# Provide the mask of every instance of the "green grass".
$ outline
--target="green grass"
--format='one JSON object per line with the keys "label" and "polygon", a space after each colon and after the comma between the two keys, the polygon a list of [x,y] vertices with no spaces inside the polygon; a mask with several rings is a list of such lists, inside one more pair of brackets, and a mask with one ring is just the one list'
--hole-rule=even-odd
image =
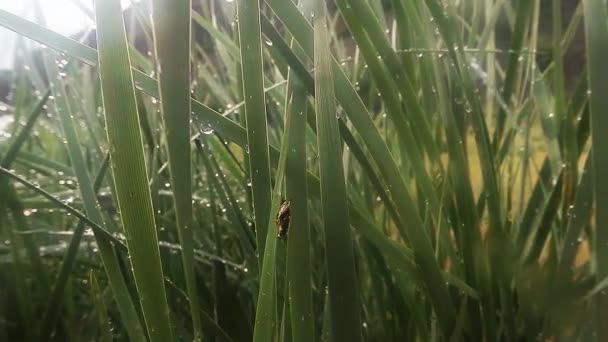
{"label": "green grass", "polygon": [[120,4],[116,1],[103,2],[96,1],[95,11],[96,15],[99,68],[104,71],[100,77],[101,94],[105,116],[106,128],[113,174],[116,200],[127,242],[131,267],[149,338],[153,341],[167,341],[173,339],[169,312],[164,285],[164,278],[158,244],[157,232],[148,180],[138,116],[123,18],[120,12]]}
{"label": "green grass", "polygon": [[[336,0],[334,7],[321,0],[154,1],[137,3],[122,17],[118,1],[97,1],[88,16],[96,21],[96,44],[71,39],[0,9],[0,25],[42,45],[37,51],[23,50],[13,74],[7,112],[15,119],[0,135],[0,221],[0,340],[315,341],[386,341],[605,340],[607,330],[600,324],[606,309],[607,259],[603,181],[606,155],[602,148],[604,91],[608,11],[602,1],[584,0],[575,6],[569,1]],[[283,200],[291,201],[288,240],[277,239],[276,214]]]}

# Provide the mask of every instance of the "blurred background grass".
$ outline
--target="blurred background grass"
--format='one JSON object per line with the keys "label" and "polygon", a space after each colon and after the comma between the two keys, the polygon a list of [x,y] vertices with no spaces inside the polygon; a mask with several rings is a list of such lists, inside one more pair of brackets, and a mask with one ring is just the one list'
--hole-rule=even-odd
{"label": "blurred background grass", "polygon": [[[12,69],[0,78],[0,341],[128,340],[309,341],[314,340],[471,340],[603,340],[607,330],[601,325],[606,282],[602,255],[608,250],[604,237],[602,176],[604,169],[602,139],[603,50],[607,43],[605,4],[599,0],[404,0],[332,1],[247,0],[179,1],[179,10],[170,0],[136,1],[121,11],[118,1],[73,1],[95,26],[67,37],[45,27],[43,6],[32,1],[33,21],[0,9],[0,26],[18,34]],[[275,217],[283,199],[290,199],[290,228],[288,241],[277,240]]]}

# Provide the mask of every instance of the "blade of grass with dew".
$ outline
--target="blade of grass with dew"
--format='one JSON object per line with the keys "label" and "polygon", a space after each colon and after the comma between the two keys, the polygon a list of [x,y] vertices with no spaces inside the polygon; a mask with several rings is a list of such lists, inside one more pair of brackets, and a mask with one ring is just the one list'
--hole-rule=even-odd
{"label": "blade of grass with dew", "polygon": [[580,182],[576,190],[574,201],[568,212],[568,217],[565,234],[563,239],[562,248],[559,258],[556,271],[554,285],[556,287],[555,291],[559,291],[561,286],[567,285],[573,274],[572,267],[581,241],[580,236],[584,228],[589,222],[590,217],[592,213],[593,199],[593,188],[591,168],[593,164],[592,157],[588,156],[582,173]]}
{"label": "blade of grass with dew", "polygon": [[331,54],[329,50],[329,36],[325,3],[321,0],[314,0],[314,56],[315,78],[315,104],[321,188],[321,198],[329,293],[332,337],[338,341],[361,341],[362,337],[359,293],[357,287],[353,243],[348,217],[347,198],[341,154],[341,145],[335,104]]}
{"label": "blade of grass with dew", "polygon": [[121,219],[127,237],[128,245],[135,281],[149,336],[152,341],[173,341],[173,336],[170,321],[170,312],[168,307],[154,215],[145,164],[142,140],[138,117],[124,24],[119,1],[97,1],[95,3],[97,30],[97,42],[99,50],[99,68],[107,131],[114,179]]}
{"label": "blade of grass with dew", "polygon": [[[608,274],[608,263],[604,262],[608,259],[608,197],[606,191],[608,187],[608,180],[605,176],[608,172],[608,153],[601,147],[605,144],[603,135],[608,131],[608,117],[604,114],[608,104],[608,97],[603,94],[608,87],[608,72],[604,65],[608,57],[608,29],[606,22],[608,15],[605,3],[601,0],[583,0],[584,19],[587,49],[588,77],[590,96],[589,105],[591,120],[591,130],[593,166],[592,171],[593,177],[595,208],[595,227],[596,231],[595,252],[595,257],[597,261],[597,279],[604,279]],[[601,323],[605,318],[608,311],[608,299],[603,296],[598,297],[597,307],[598,340],[608,340],[608,327]]]}
{"label": "blade of grass with dew", "polygon": [[[277,240],[274,218],[269,216],[266,226],[266,246],[264,253],[260,274],[260,285],[256,310],[253,342],[260,342],[271,341],[274,337],[278,337],[277,310],[276,304],[277,300],[276,286]],[[281,204],[281,191],[285,175],[286,161],[288,156],[289,142],[291,134],[290,130],[292,126],[291,122],[293,113],[288,112],[285,127],[277,169],[274,188],[272,194],[271,208],[278,208]]]}
{"label": "blade of grass with dew", "polygon": [[[28,37],[41,43],[47,46],[56,48],[61,52],[72,55],[76,54],[84,57],[88,62],[88,64],[96,64],[96,57],[94,53],[95,50],[72,39],[47,29],[34,23],[24,19],[5,10],[0,10],[0,25],[21,35]],[[73,51],[71,54],[69,51]]]}
{"label": "blade of grass with dew", "polygon": [[261,27],[265,35],[276,49],[281,53],[282,57],[286,60],[290,67],[300,79],[303,84],[313,95],[314,91],[314,81],[303,62],[306,60],[306,56],[302,53],[297,54],[294,52],[295,48],[293,43],[291,49],[286,41],[282,38],[280,34],[270,22],[268,18],[263,14],[261,17]]}
{"label": "blade of grass with dew", "polygon": [[[105,225],[104,221],[88,171],[81,149],[81,143],[76,133],[73,113],[68,101],[68,93],[65,87],[63,79],[60,75],[60,71],[56,61],[61,58],[56,52],[50,51],[43,57],[54,99],[55,107],[61,123],[66,141],[68,153],[72,167],[77,178],[80,192],[86,213],[89,218],[101,226]],[[128,331],[130,338],[135,341],[145,341],[145,335],[128,292],[125,282],[120,270],[114,248],[110,242],[94,231],[100,254],[122,318]],[[46,335],[40,337],[44,340],[48,339],[52,331],[48,330],[41,332]]]}
{"label": "blade of grass with dew", "polygon": [[[314,323],[311,281],[312,274],[310,248],[311,242],[308,209],[308,192],[306,158],[306,141],[305,132],[307,112],[306,107],[307,90],[297,76],[290,69],[288,79],[288,86],[286,92],[286,124],[291,125],[287,129],[290,133],[288,143],[288,150],[285,181],[287,197],[290,202],[290,234],[287,244],[287,268],[286,272],[290,322],[283,322],[283,324],[291,324],[291,339],[295,342],[305,342],[314,340]],[[302,54],[301,49],[292,42],[292,46],[298,54]]]}
{"label": "blade of grass with dew", "polygon": [[[238,25],[242,73],[243,93],[245,100],[245,113],[247,128],[248,159],[251,177],[255,226],[257,237],[257,250],[261,259],[264,255],[265,242],[267,237],[266,230],[270,216],[271,192],[271,181],[269,160],[267,122],[263,75],[263,66],[261,41],[259,0],[237,0],[237,7]],[[262,266],[262,259],[258,261]]]}
{"label": "blade of grass with dew", "polygon": [[578,156],[576,142],[576,118],[573,113],[567,110],[566,103],[564,66],[564,62],[562,46],[562,19],[561,6],[562,0],[553,0],[551,5],[552,9],[552,37],[553,42],[552,51],[553,61],[552,65],[553,69],[553,82],[552,86],[554,98],[554,104],[553,112],[556,117],[561,120],[561,145],[563,149],[563,186],[563,193],[562,212],[566,213],[571,203],[574,199],[577,180],[577,158]]}
{"label": "blade of grass with dew", "polygon": [[190,19],[191,5],[191,0],[153,0],[152,5],[152,17],[161,109],[165,130],[166,142],[168,153],[170,176],[176,215],[176,222],[179,240],[182,248],[182,263],[189,299],[193,328],[193,339],[197,341],[201,340],[203,335],[199,307],[199,299],[195,277],[193,244],[191,160],[190,145],[190,62],[191,23]]}

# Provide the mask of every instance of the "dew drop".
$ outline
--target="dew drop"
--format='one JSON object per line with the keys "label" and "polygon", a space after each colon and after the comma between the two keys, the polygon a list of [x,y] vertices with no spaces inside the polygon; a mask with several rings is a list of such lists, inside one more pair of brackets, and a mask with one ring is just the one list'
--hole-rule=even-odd
{"label": "dew drop", "polygon": [[201,133],[206,134],[204,135],[209,135],[213,134],[214,130],[213,129],[210,125],[206,124],[208,125],[201,124],[200,127]]}

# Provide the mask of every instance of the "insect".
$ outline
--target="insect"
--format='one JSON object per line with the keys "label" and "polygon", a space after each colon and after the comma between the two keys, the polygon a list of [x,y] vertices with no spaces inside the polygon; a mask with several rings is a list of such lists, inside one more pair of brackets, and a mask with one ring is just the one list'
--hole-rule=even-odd
{"label": "insect", "polygon": [[290,221],[290,202],[288,199],[287,201],[283,201],[280,207],[276,217],[275,222],[278,228],[278,233],[277,238],[282,239],[286,239],[287,237]]}

